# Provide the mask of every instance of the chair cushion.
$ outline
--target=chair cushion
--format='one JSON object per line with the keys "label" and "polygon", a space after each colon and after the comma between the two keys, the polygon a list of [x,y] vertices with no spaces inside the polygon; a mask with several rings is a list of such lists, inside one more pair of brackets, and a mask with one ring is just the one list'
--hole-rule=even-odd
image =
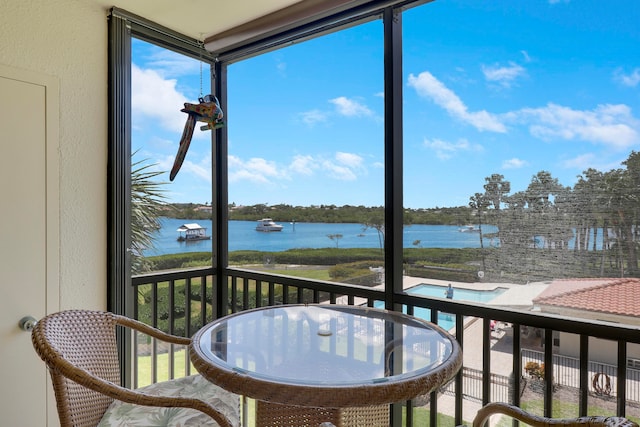
{"label": "chair cushion", "polygon": [[[97,427],[122,426],[130,427],[169,426],[179,427],[198,426],[219,426],[216,422],[205,414],[197,410],[189,408],[174,408],[152,407],[131,404],[116,400],[109,407]],[[136,390],[152,395],[167,396],[175,396],[195,398],[206,401],[225,414],[234,426],[239,425],[239,409],[240,401],[239,396],[226,391],[214,385],[199,375],[190,376],[168,381],[156,383]]]}

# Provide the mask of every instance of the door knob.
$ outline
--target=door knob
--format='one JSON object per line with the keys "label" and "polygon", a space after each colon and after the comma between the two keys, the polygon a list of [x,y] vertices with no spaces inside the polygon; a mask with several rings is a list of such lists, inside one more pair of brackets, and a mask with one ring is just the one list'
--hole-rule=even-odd
{"label": "door knob", "polygon": [[34,317],[30,316],[24,316],[19,322],[19,326],[23,331],[30,332],[32,331],[37,321]]}

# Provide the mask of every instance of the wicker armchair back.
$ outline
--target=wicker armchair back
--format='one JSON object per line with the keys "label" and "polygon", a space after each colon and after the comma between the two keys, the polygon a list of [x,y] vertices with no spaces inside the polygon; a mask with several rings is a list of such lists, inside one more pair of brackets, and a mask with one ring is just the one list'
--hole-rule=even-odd
{"label": "wicker armchair back", "polygon": [[154,396],[125,388],[120,386],[120,372],[115,330],[118,325],[128,327],[164,341],[187,346],[190,342],[189,338],[173,336],[132,319],[107,312],[82,310],[69,310],[49,315],[38,321],[32,332],[32,342],[37,353],[47,364],[52,380],[61,427],[96,427],[108,408],[114,400],[145,406],[162,407],[194,408],[208,415],[222,427],[231,427],[231,422],[214,406],[201,400],[187,397],[176,397]]}
{"label": "wicker armchair back", "polygon": [[499,414],[506,415],[534,427],[549,427],[553,426],[564,427],[638,427],[638,424],[624,417],[610,416],[589,416],[574,418],[550,418],[538,416],[527,412],[516,406],[500,402],[494,402],[486,405],[479,410],[473,422],[473,427],[483,427],[492,415]]}

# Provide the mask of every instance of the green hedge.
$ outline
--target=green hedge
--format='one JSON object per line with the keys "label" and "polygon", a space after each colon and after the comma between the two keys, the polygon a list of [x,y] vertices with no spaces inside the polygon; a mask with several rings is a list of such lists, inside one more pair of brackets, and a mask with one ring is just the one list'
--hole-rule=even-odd
{"label": "green hedge", "polygon": [[329,275],[331,279],[339,281],[349,278],[365,276],[371,276],[370,267],[377,267],[381,265],[381,262],[374,260],[368,260],[366,261],[361,261],[349,263],[343,263],[334,265],[329,268]]}
{"label": "green hedge", "polygon": [[159,256],[147,257],[147,261],[151,264],[151,268],[155,271],[167,270],[181,268],[185,268],[196,265],[211,265],[211,252],[190,252],[188,253],[183,253],[163,255]]}
{"label": "green hedge", "polygon": [[431,279],[460,282],[466,282],[470,283],[478,281],[476,269],[465,269],[443,268],[437,268],[426,266],[408,266],[405,270],[406,274],[413,277],[419,277]]}
{"label": "green hedge", "polygon": [[[330,266],[360,262],[372,263],[370,265],[383,265],[384,255],[379,249],[371,248],[321,248],[317,249],[295,249],[279,252],[269,252],[248,250],[234,251],[229,254],[229,265],[264,264],[325,265]],[[440,266],[457,266],[481,260],[481,253],[479,249],[422,248],[405,248],[403,252],[403,263],[408,264],[424,264]],[[147,258],[155,271],[190,267],[211,265],[211,252],[192,252],[151,257]]]}
{"label": "green hedge", "polygon": [[[185,310],[186,288],[184,280],[179,280],[175,282],[173,295],[170,295],[170,288],[168,283],[160,283],[157,288],[156,299],[157,300],[156,307],[155,320],[153,317],[153,295],[151,285],[143,285],[138,287],[138,318],[144,323],[155,326],[161,330],[181,336],[185,336],[186,332],[186,314]],[[191,332],[198,330],[202,325],[200,304],[190,305],[198,308],[191,311],[190,328]],[[199,278],[193,278],[189,297],[189,301],[201,301],[201,283]],[[212,321],[212,310],[211,305],[207,303],[205,307],[207,311],[207,319]],[[211,296],[213,291],[211,285],[207,285],[207,295]],[[169,303],[173,296],[173,313],[170,313],[170,304]],[[173,316],[173,323],[171,326],[168,319]]]}

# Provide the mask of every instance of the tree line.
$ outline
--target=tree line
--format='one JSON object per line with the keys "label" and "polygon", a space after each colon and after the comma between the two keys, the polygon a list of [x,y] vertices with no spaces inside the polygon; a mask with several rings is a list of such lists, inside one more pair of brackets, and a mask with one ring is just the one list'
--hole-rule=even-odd
{"label": "tree line", "polygon": [[589,168],[577,177],[577,182],[573,187],[561,185],[548,171],[541,171],[534,175],[526,190],[511,194],[510,182],[501,174],[494,174],[485,178],[484,191],[470,197],[469,207],[474,210],[478,225],[491,224],[497,226],[498,232],[480,235],[500,243],[498,254],[503,258],[495,262],[502,267],[508,264],[508,257],[527,266],[538,264],[537,271],[548,267],[551,271],[564,268],[563,263],[574,266],[577,271],[587,267],[590,275],[638,276],[638,246],[640,211],[640,153],[632,151],[628,158],[621,163],[623,167],[604,172]]}
{"label": "tree line", "polygon": [[[271,218],[277,222],[312,222],[335,223],[382,223],[384,216],[384,207],[374,207],[345,205],[341,206],[331,205],[295,206],[284,204],[271,205],[262,204],[239,206],[233,203],[229,205],[229,219],[236,220],[256,221],[266,217]],[[448,225],[460,225],[467,224],[474,219],[474,211],[467,206],[453,207],[414,209],[406,208],[404,212],[404,223],[408,225],[413,224]],[[204,209],[208,204],[202,205],[192,203],[171,203],[164,206],[162,215],[173,218],[188,219],[211,219],[211,213]]]}
{"label": "tree line", "polygon": [[[633,151],[620,167],[604,173],[590,167],[579,175],[574,186],[564,186],[548,171],[543,170],[534,175],[526,189],[511,193],[511,183],[501,174],[493,174],[485,178],[484,191],[471,195],[468,206],[415,209],[405,208],[403,217],[405,225],[418,224],[449,225],[477,224],[480,230],[479,236],[482,253],[482,270],[501,277],[505,274],[530,275],[534,280],[547,277],[616,276],[639,276],[638,251],[640,211],[640,153]],[[238,206],[232,202],[229,206],[229,219],[234,220],[256,220],[269,216],[278,222],[293,222],[359,223],[369,228],[375,228],[384,239],[384,207],[320,205],[315,206],[267,205]],[[211,218],[211,214],[196,204],[171,204],[164,207],[164,215],[180,218]],[[496,226],[498,231],[494,233],[483,233],[482,226],[488,224]]]}

